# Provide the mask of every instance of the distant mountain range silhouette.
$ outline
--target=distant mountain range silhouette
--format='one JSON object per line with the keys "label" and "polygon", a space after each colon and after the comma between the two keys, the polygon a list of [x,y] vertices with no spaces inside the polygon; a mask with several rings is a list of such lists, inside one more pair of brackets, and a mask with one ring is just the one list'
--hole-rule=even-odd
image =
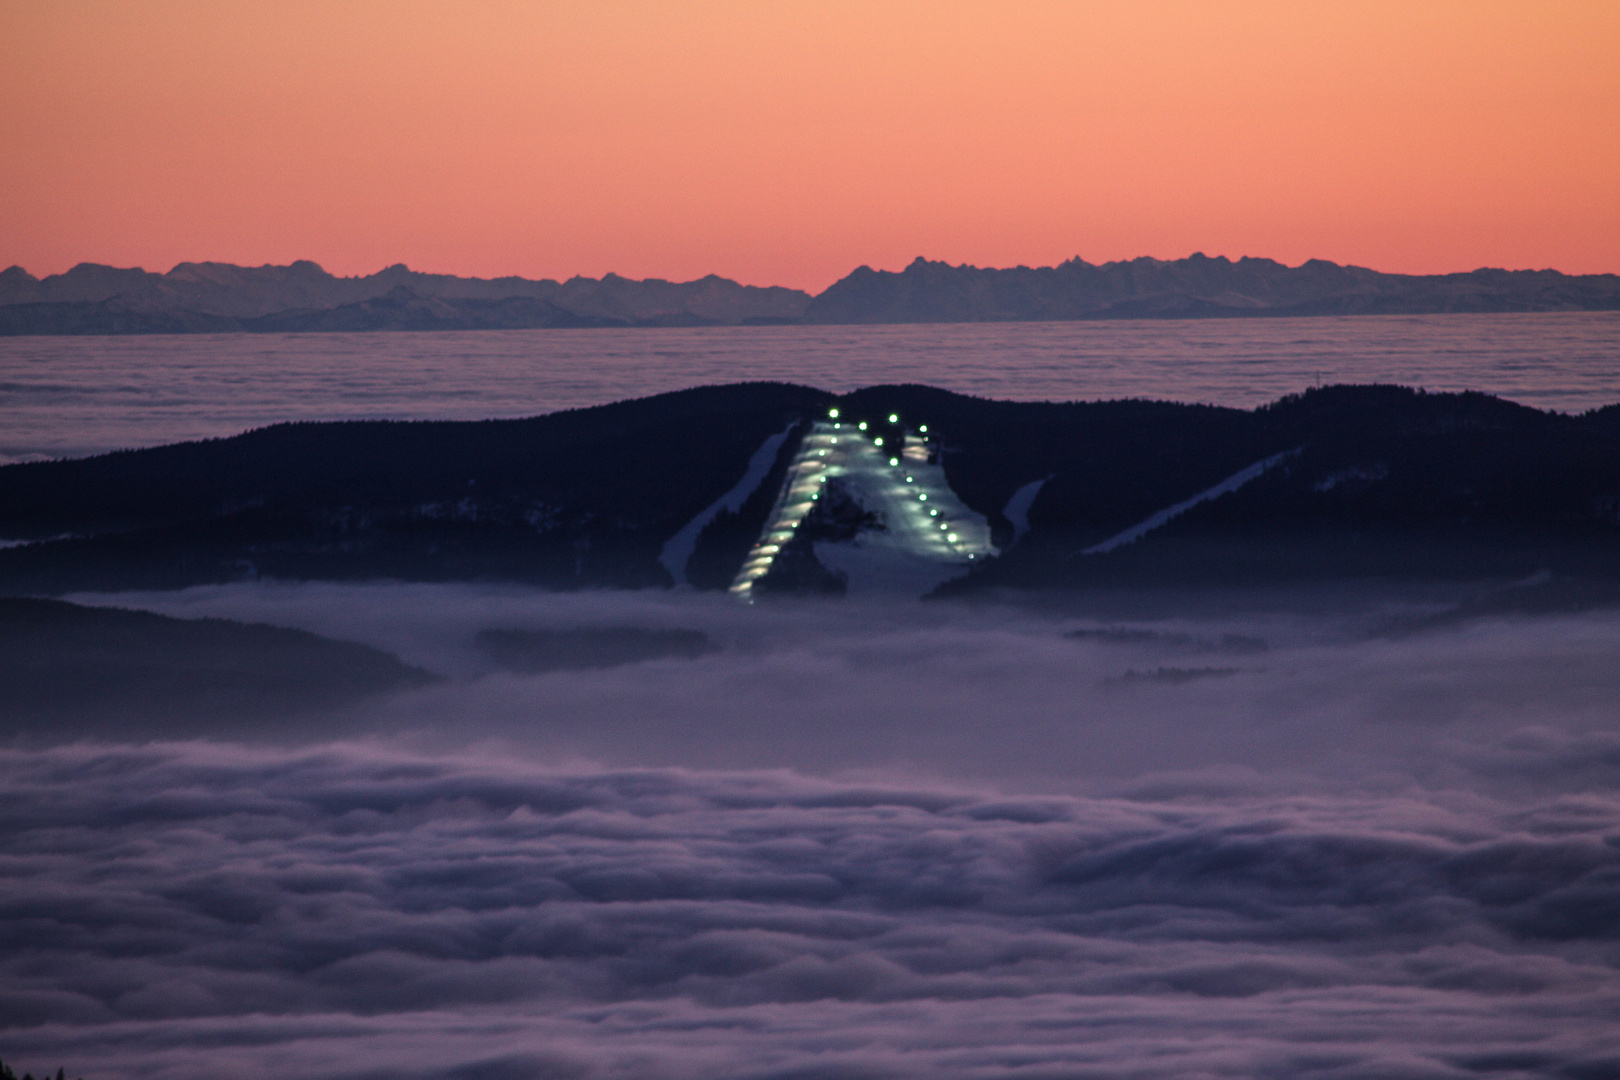
{"label": "distant mountain range silhouette", "polygon": [[1427,276],[1390,274],[1315,259],[1293,268],[1269,259],[1194,256],[1179,260],[1139,259],[1095,265],[1076,258],[1054,267],[985,269],[917,259],[901,273],[861,267],[810,301],[803,321],[817,323],[974,322],[1130,318],[1172,318],[1584,310],[1620,310],[1620,275],[1566,275],[1553,270],[1523,271],[1484,269],[1466,273]]}
{"label": "distant mountain range silhouette", "polygon": [[877,271],[863,265],[817,296],[788,288],[747,286],[713,275],[685,283],[619,277],[530,280],[518,277],[483,279],[421,273],[398,264],[364,277],[338,278],[308,260],[285,266],[242,267],[220,263],[182,263],[165,274],[86,263],[40,280],[16,265],[0,273],[0,335],[504,329],[657,326],[982,322],[1111,319],[1620,310],[1620,274],[1568,275],[1553,270],[1521,271],[1490,269],[1443,275],[1400,275],[1315,260],[1293,268],[1269,259],[1193,256],[1179,260],[1138,259],[1094,265],[1077,258],[1052,267],[979,268],[917,259],[901,272]]}
{"label": "distant mountain range silhouette", "polygon": [[314,262],[300,261],[287,266],[242,267],[220,263],[183,263],[164,274],[85,263],[62,274],[37,279],[16,265],[0,273],[0,334],[77,334],[500,329],[559,327],[690,326],[798,322],[811,297],[795,289],[750,287],[712,275],[692,282],[634,281],[611,274],[599,279],[577,277],[563,282],[517,278],[480,279],[421,273],[396,264],[370,276],[347,278],[331,275]]}

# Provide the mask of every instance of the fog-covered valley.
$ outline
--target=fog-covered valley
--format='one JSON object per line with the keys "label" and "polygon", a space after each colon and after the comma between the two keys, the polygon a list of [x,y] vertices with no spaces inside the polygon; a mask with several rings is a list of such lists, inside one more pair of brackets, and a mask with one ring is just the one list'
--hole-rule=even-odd
{"label": "fog-covered valley", "polygon": [[[549,592],[516,586],[259,582],[67,599],[286,626],[375,647],[444,678],[282,725],[262,717],[177,742],[163,717],[131,723],[116,737],[34,739],[4,752],[6,924],[0,1037],[8,1062],[60,1062],[97,1077],[1498,1076],[1607,1076],[1620,1064],[1615,910],[1620,909],[1620,735],[1615,732],[1617,612],[1460,617],[1478,588],[1120,591],[973,602],[772,599],[751,605],[691,590]],[[489,630],[526,633],[530,649],[579,638],[570,664],[528,675],[490,645]]]}
{"label": "fog-covered valley", "polygon": [[[553,762],[576,756],[609,765],[912,771],[967,782],[1034,784],[1053,790],[1166,770],[1209,767],[1280,768],[1342,778],[1353,762],[1376,770],[1450,740],[1495,737],[1523,726],[1550,723],[1571,731],[1612,726],[1620,667],[1612,663],[1620,612],[1601,609],[1573,617],[1481,617],[1453,622],[1437,618],[1487,590],[1461,586],[1392,590],[1364,584],[1276,590],[1121,590],[985,603],[921,602],[881,595],[832,601],[776,599],[746,607],[723,594],[664,590],[557,593],[511,586],[265,582],[164,592],[74,595],[78,603],[132,606],[185,618],[215,617],[296,628],[381,649],[444,680],[329,712],[322,720],[331,739],[384,738],[437,754],[506,746],[523,757]],[[612,659],[534,675],[505,669],[479,636],[488,631],[578,632],[628,628],[702,634],[709,650],[612,666]],[[283,740],[274,724],[258,719],[219,734],[272,744]]]}

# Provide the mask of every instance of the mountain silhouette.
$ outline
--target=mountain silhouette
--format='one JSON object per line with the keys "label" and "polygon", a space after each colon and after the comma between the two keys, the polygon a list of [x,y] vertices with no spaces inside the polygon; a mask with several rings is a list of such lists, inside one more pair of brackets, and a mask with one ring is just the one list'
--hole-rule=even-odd
{"label": "mountain silhouette", "polygon": [[1296,268],[1263,258],[1228,259],[1197,254],[1181,260],[1137,259],[1098,265],[1076,258],[1053,267],[992,269],[917,259],[899,273],[860,267],[815,297],[795,289],[747,286],[713,275],[689,282],[576,277],[567,280],[483,279],[421,273],[398,264],[366,277],[337,278],[309,260],[282,266],[243,267],[220,263],[183,263],[163,274],[86,263],[40,280],[16,265],[0,273],[0,335],[510,329],[524,328],[1052,321],[1134,318],[1174,318],[1620,310],[1620,275],[1568,275],[1552,270],[1481,270],[1443,275],[1400,275],[1313,259]]}
{"label": "mountain silhouette", "polygon": [[516,277],[482,279],[420,273],[398,264],[366,277],[336,278],[311,261],[299,261],[287,266],[242,267],[220,263],[182,263],[165,274],[87,264],[39,280],[16,265],[0,273],[0,334],[90,334],[260,331],[447,329],[762,324],[798,321],[811,297],[795,289],[750,287],[712,275],[684,284],[655,279],[637,281],[610,274],[600,279],[532,280]]}
{"label": "mountain silhouette", "polygon": [[1054,267],[989,269],[918,259],[898,273],[861,267],[816,296],[805,311],[804,322],[833,324],[1028,321],[1130,318],[1175,318],[1593,310],[1620,310],[1620,275],[1571,276],[1554,271],[1477,270],[1470,273],[1424,276],[1389,274],[1315,259],[1293,268],[1268,259],[1246,258],[1234,261],[1197,254],[1173,262],[1147,258],[1095,265],[1076,258]]}
{"label": "mountain silhouette", "polygon": [[227,438],[0,468],[0,596],[182,586],[262,578],[301,580],[514,581],[555,588],[668,586],[676,582],[665,554],[676,535],[699,529],[681,561],[692,586],[724,589],[751,556],[810,424],[837,407],[846,421],[871,420],[870,434],[926,427],[952,495],[986,523],[997,553],[948,590],[1387,579],[1514,580],[1538,573],[1620,582],[1620,405],[1577,416],[1535,410],[1480,393],[1434,394],[1393,386],[1338,386],[1308,391],[1253,410],[1149,401],[1034,403],[988,401],[921,386],[874,387],[839,396],[785,383],[709,387],[514,421],[286,423]]}

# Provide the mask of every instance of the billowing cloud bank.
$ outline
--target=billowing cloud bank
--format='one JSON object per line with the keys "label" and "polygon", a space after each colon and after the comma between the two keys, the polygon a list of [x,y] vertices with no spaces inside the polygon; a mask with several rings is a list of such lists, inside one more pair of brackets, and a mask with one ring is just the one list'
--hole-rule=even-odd
{"label": "billowing cloud bank", "polygon": [[[1541,730],[1458,751],[1453,765],[1490,783],[1428,788],[1395,776],[1355,791],[1212,794],[1206,784],[1111,796],[998,796],[943,784],[835,782],[787,772],[559,768],[472,756],[431,757],[356,745],[273,750],[214,745],[82,746],[0,753],[0,1052],[9,1062],[107,1077],[201,1078],[880,1077],[1606,1077],[1620,1075],[1620,737]],[[1563,790],[1547,780],[1575,770],[1584,780]]]}

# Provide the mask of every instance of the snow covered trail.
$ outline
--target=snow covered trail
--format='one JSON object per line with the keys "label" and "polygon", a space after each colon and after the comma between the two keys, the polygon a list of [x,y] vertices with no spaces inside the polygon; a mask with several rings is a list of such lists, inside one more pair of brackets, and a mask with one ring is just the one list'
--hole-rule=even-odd
{"label": "snow covered trail", "polygon": [[766,478],[783,443],[792,431],[792,424],[781,432],[766,439],[749,460],[744,474],[737,484],[689,522],[664,545],[659,558],[677,584],[687,584],[686,569],[703,529],[717,517],[722,510],[735,514]]}
{"label": "snow covered trail", "polygon": [[1028,513],[1043,486],[1052,477],[1048,476],[1028,483],[1017,489],[1009,499],[1003,511],[1003,516],[1013,525],[1014,533],[1009,548],[1029,530]]}
{"label": "snow covered trail", "polygon": [[1154,514],[1140,523],[1080,552],[1080,554],[1103,554],[1134,542],[1153,530],[1157,529],[1195,506],[1233,492],[1260,476],[1285,460],[1298,454],[1303,450],[1303,446],[1278,453],[1251,465],[1227,478],[1216,485]]}

